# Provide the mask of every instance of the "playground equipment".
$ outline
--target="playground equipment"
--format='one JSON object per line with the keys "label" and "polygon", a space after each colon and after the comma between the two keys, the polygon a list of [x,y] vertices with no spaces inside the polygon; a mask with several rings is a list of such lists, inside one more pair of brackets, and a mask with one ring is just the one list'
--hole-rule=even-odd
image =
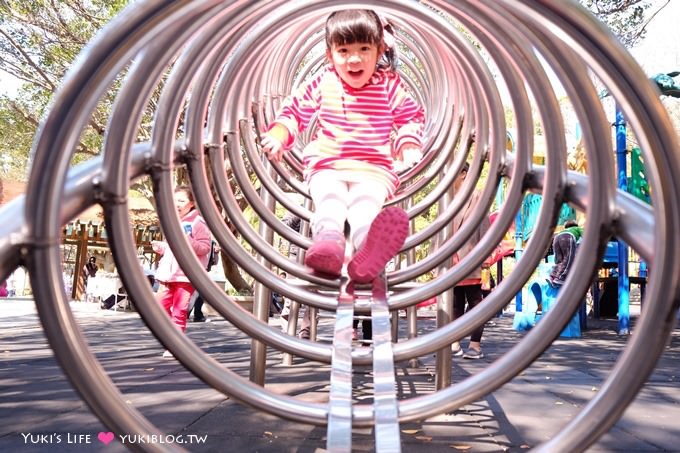
{"label": "playground equipment", "polygon": [[680,85],[674,80],[680,75],[680,71],[672,71],[674,72],[656,74],[652,79],[661,93],[663,95],[675,97],[680,99]]}
{"label": "playground equipment", "polygon": [[[557,337],[578,307],[611,235],[622,238],[652,265],[645,310],[615,369],[586,408],[537,451],[582,451],[613,425],[647,379],[666,343],[680,301],[679,236],[680,165],[674,155],[679,146],[655,91],[638,66],[599,23],[572,2],[495,0],[466,2],[383,0],[372,4],[395,23],[410,83],[428,111],[426,160],[402,176],[404,188],[392,202],[405,204],[412,219],[438,202],[439,214],[432,224],[408,238],[402,251],[406,256],[427,239],[439,234],[439,247],[422,261],[410,260],[370,288],[352,288],[345,279],[333,281],[308,274],[305,268],[281,256],[271,244],[274,231],[306,250],[311,240],[287,229],[273,213],[276,202],[308,221],[310,211],[289,200],[278,181],[304,194],[298,154],[289,156],[284,166],[263,161],[256,148],[254,131],[266,125],[281,97],[323,61],[309,52],[322,40],[321,24],[330,10],[357,4],[337,0],[245,2],[159,0],[132,4],[87,47],[65,79],[36,138],[28,194],[0,211],[0,281],[20,264],[30,269],[36,303],[46,334],[65,373],[96,415],[114,432],[141,435],[159,434],[158,429],[127,403],[86,346],[62,289],[59,250],[60,226],[94,202],[103,205],[110,245],[128,295],[151,330],[182,364],[212,387],[260,410],[305,423],[327,425],[329,451],[351,451],[351,427],[375,426],[377,451],[400,451],[398,422],[424,419],[468,404],[502,386],[530,365]],[[138,261],[130,228],[126,200],[130,180],[145,175],[152,177],[161,225],[176,257],[206,301],[226,318],[253,338],[250,382],[218,363],[177,331],[155,301]],[[586,213],[587,221],[575,269],[550,312],[522,341],[484,370],[451,386],[451,345],[494,316],[518,292],[545,254],[563,201]],[[185,164],[199,208],[224,251],[258,281],[253,316],[237,306],[208,276],[186,243],[172,203],[172,168]],[[544,201],[532,236],[516,268],[477,309],[451,323],[451,288],[489,255],[508,230],[527,191],[541,193]],[[616,189],[614,181],[601,175],[615,174],[609,126],[587,72],[588,68],[607,84],[639,138],[650,181],[653,208]],[[266,347],[332,365],[328,403],[311,403],[262,388]],[[265,326],[269,289],[316,308],[337,313],[333,346],[298,339]],[[110,118],[102,157],[68,170],[73,148],[94,106],[118,76],[125,77]],[[536,53],[540,53],[561,80],[581,122],[590,175],[567,173],[566,147],[558,103]],[[394,363],[438,351],[437,392],[397,402],[394,386]],[[390,341],[389,312],[411,306],[440,294],[440,329],[396,344]],[[516,152],[507,152],[503,104],[495,80],[477,48],[445,18],[451,16],[493,59],[509,91],[517,125]],[[509,182],[507,197],[492,227],[471,253],[449,270],[446,263],[488,212],[501,178]],[[347,380],[352,366],[374,364],[375,404],[353,404]],[[470,223],[449,238],[445,227],[472,191],[484,166],[490,175]],[[156,105],[152,139],[146,143],[134,143],[141,113],[169,64],[172,68]],[[351,348],[350,335],[352,312],[366,314],[371,310],[375,343],[372,348]],[[533,118],[528,88],[543,121],[548,151],[545,166],[532,164]],[[235,181],[261,221],[257,232],[244,220],[224,171],[226,159]],[[227,227],[211,193],[210,180],[231,222],[256,253],[256,259],[246,252]],[[451,184],[466,158],[472,163],[461,193],[451,194]],[[438,278],[426,284],[414,284],[415,278],[439,266]],[[304,282],[298,286],[277,278],[273,266]],[[434,180],[435,188],[415,204],[412,197]],[[255,190],[245,166],[246,159],[258,180],[260,191]],[[147,443],[136,447],[152,451],[162,447]]]}

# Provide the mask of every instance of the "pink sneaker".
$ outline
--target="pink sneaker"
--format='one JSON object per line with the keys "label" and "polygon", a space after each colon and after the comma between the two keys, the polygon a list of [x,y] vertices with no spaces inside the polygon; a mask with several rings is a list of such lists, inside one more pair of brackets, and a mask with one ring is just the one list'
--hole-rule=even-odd
{"label": "pink sneaker", "polygon": [[340,276],[344,261],[345,251],[345,239],[343,234],[338,231],[322,231],[314,237],[314,242],[307,252],[305,258],[305,265],[317,272],[334,276]]}
{"label": "pink sneaker", "polygon": [[403,245],[408,235],[409,229],[409,220],[405,211],[398,207],[393,206],[384,209],[378,214],[372,223],[364,243],[351,260],[348,266],[348,273],[351,280],[360,283],[368,283],[373,281],[383,270],[388,261],[394,257]]}

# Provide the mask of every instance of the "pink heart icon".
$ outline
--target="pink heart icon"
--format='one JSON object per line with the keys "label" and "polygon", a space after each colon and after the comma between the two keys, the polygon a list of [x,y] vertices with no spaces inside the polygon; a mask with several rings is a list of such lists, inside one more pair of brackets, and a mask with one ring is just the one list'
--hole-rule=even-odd
{"label": "pink heart icon", "polygon": [[98,435],[98,439],[107,446],[111,441],[115,440],[114,439],[114,433],[112,432],[99,432]]}

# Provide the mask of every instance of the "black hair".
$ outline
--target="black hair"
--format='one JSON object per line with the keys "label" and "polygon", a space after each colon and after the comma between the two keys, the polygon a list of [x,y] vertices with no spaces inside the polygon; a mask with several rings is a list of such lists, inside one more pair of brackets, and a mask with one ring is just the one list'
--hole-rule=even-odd
{"label": "black hair", "polygon": [[564,228],[569,228],[578,226],[578,222],[576,220],[572,219],[568,220],[564,223]]}
{"label": "black hair", "polygon": [[[391,22],[388,21],[383,24],[383,41],[385,44],[385,49],[382,58],[378,61],[378,66],[393,72],[396,71],[397,66],[399,63],[395,39],[396,35],[395,34],[394,28]],[[392,36],[392,44],[388,45],[384,34],[388,34]]]}
{"label": "black hair", "polygon": [[[369,43],[379,47],[383,46],[385,51],[383,55],[379,60],[384,60],[381,65],[387,69],[393,71],[396,69],[396,49],[392,48],[387,48],[384,41],[384,30],[383,23],[377,13],[373,10],[359,9],[347,9],[334,12],[329,15],[326,21],[325,28],[325,37],[327,49],[331,49],[333,45],[345,45],[357,43]],[[391,23],[384,26],[389,32],[393,34]]]}
{"label": "black hair", "polygon": [[174,190],[174,193],[182,192],[186,193],[188,198],[190,202],[194,203],[194,199],[192,190],[191,189],[188,185],[179,185],[181,186],[177,186]]}
{"label": "black hair", "polygon": [[461,169],[461,173],[464,172],[466,173],[469,172],[469,163],[465,161]]}

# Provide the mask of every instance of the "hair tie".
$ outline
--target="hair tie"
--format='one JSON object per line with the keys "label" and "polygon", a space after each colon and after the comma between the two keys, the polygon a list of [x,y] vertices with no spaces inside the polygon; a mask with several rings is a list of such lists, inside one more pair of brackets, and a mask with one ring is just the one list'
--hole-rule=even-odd
{"label": "hair tie", "polygon": [[396,40],[395,39],[394,30],[392,24],[384,16],[380,16],[380,20],[383,30],[383,39],[385,46],[389,49],[394,49]]}
{"label": "hair tie", "polygon": [[388,31],[387,28],[384,28],[383,33],[383,39],[385,46],[389,49],[393,49],[395,45],[395,38],[392,32]]}

